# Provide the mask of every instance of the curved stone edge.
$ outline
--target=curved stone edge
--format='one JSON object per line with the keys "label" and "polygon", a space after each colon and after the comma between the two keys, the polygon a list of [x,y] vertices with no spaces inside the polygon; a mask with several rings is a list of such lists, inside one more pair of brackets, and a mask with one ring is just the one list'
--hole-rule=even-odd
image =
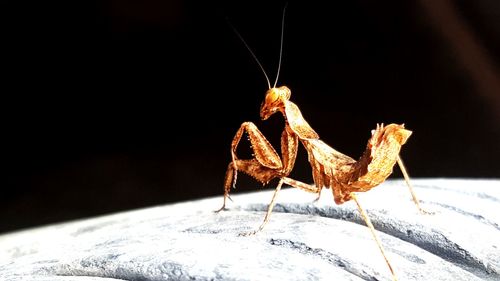
{"label": "curved stone edge", "polygon": [[[213,214],[210,209],[216,209],[223,198],[215,198],[135,211],[53,226],[0,236],[0,268],[9,264],[8,259],[37,258],[37,253],[43,254],[50,253],[56,257],[62,254],[68,254],[68,249],[53,253],[53,247],[61,242],[82,236],[95,235],[103,230],[114,231],[114,235],[105,236],[120,249],[126,248],[141,235],[151,235],[144,228],[153,232],[164,229],[171,230],[180,227],[176,233],[195,235],[193,240],[230,234],[229,241],[240,243],[242,238],[235,238],[238,232],[250,230],[258,225],[263,214],[249,211],[240,212],[236,209],[255,208],[265,210],[267,205],[265,198],[270,198],[272,191],[232,196],[235,200],[230,211],[219,214]],[[282,192],[278,199],[277,213],[288,208],[288,214],[273,214],[270,224],[258,237],[243,240],[256,247],[269,246],[265,249],[272,252],[278,247],[287,257],[296,253],[324,261],[328,261],[330,266],[326,270],[346,263],[352,263],[354,269],[348,270],[352,275],[345,280],[367,280],[388,278],[383,264],[379,271],[370,271],[366,263],[357,263],[367,257],[356,257],[356,253],[347,253],[349,246],[343,251],[341,245],[330,245],[320,241],[330,239],[346,228],[353,228],[342,221],[317,218],[319,214],[326,217],[334,210],[338,210],[341,219],[360,222],[356,212],[351,203],[337,206],[325,196],[315,204],[310,204],[314,197],[297,190],[290,189]],[[383,228],[385,223],[393,225],[383,221],[389,217],[396,221],[413,220],[410,231],[429,224],[458,245],[466,245],[471,241],[456,234],[465,231],[477,236],[477,229],[458,229],[449,223],[443,224],[442,215],[449,221],[451,215],[457,216],[446,207],[444,211],[430,203],[425,203],[423,207],[430,207],[438,214],[434,217],[418,216],[401,182],[391,181],[384,184],[385,188],[375,189],[360,199],[374,221],[380,216],[377,228]],[[88,275],[97,274],[103,277],[124,277],[123,280],[167,280],[171,278],[178,280],[182,276],[199,280],[228,280],[231,275],[189,275],[194,269],[169,259],[169,255],[164,257],[166,261],[152,266],[152,271],[164,274],[156,275],[138,271],[122,271],[119,275],[107,262],[112,259],[107,252],[95,255],[97,242],[95,243],[82,248],[92,254],[93,263],[85,263],[86,258],[77,253],[72,262],[81,258],[81,263],[52,266],[48,263],[41,265],[42,269],[30,271],[32,279],[11,279],[15,280],[45,280],[43,274],[76,275]],[[453,204],[468,213],[481,214],[482,220],[478,220],[477,225],[483,224],[490,230],[499,231],[491,225],[498,222],[498,217],[492,216],[489,205],[485,203],[475,210],[470,209],[471,197],[486,198],[494,202],[498,199],[496,191],[477,181],[458,181],[466,187],[462,193],[459,187],[452,187],[450,191],[446,191],[447,197],[436,200],[441,204]],[[422,181],[415,181],[417,193],[424,202],[432,202],[429,198],[436,197],[435,190],[443,190],[452,185],[457,186],[453,181],[443,181],[441,185],[434,180],[430,182]],[[483,246],[497,245],[493,237],[483,237],[487,243],[479,244],[478,249],[470,246],[463,247],[488,264],[492,264],[493,269],[497,268],[498,254],[485,251]],[[409,248],[399,239],[381,234],[382,242],[394,253],[402,248]],[[199,222],[186,225],[180,215],[174,213],[182,210],[189,218],[197,215],[205,220],[204,224]],[[457,189],[468,198],[463,206],[448,193],[456,193]],[[128,229],[130,235],[126,241],[118,240],[122,235],[116,228],[131,228],[132,223],[137,229]],[[429,256],[423,253],[404,255],[417,264],[420,258]],[[495,280],[496,276],[490,274],[482,275],[475,272],[476,276],[483,280]],[[455,277],[466,276],[464,280],[475,279],[464,272],[455,271]],[[168,237],[159,236],[158,248],[170,248],[163,245],[163,241],[168,241]],[[154,251],[149,250],[133,258],[154,255]],[[316,233],[319,229],[329,229],[330,233],[323,238],[322,233]],[[409,277],[416,273],[414,268],[402,276]],[[378,200],[377,190],[383,190],[383,200]],[[429,197],[425,194],[425,188],[434,190]],[[352,235],[363,232],[363,227],[358,227]],[[73,276],[63,280],[82,280]],[[393,191],[387,192],[391,185],[397,188]],[[23,274],[14,274],[9,276],[19,278]],[[470,186],[478,185],[472,193]],[[373,244],[369,235],[367,245]],[[352,237],[352,241],[360,241],[358,237]],[[236,280],[249,280],[244,278],[234,278]],[[380,259],[376,252],[373,258]],[[308,212],[296,211],[301,208]],[[250,262],[243,257],[242,262]],[[45,243],[50,237],[51,243]],[[17,247],[8,248],[9,244]],[[141,242],[148,244],[149,240]],[[396,189],[403,187],[402,191]],[[407,280],[420,280],[407,278]]]}

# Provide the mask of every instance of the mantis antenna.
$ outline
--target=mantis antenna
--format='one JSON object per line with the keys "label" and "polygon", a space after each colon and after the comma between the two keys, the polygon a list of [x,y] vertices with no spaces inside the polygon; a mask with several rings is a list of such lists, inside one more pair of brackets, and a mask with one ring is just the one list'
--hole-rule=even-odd
{"label": "mantis antenna", "polygon": [[288,1],[283,9],[282,21],[281,28],[281,34],[280,51],[278,68],[275,82],[274,83],[273,88],[276,87],[276,86],[280,72],[282,56],[283,45],[284,29],[284,25],[285,13],[288,3]]}
{"label": "mantis antenna", "polygon": [[[270,81],[267,75],[265,70],[255,54],[246,42],[241,35],[231,23],[230,25],[231,27],[236,34],[243,43],[257,63],[262,71],[266,79],[268,86],[269,89],[271,89]],[[276,87],[280,71],[282,58],[284,27],[284,23],[286,7],[287,7],[288,3],[287,2],[283,10],[281,29],[280,50],[278,68],[276,78],[274,83],[273,88]]]}
{"label": "mantis antenna", "polygon": [[232,24],[231,26],[233,30],[243,43],[245,46],[249,51],[261,69],[266,79],[268,86],[269,90],[270,88],[271,90],[270,81],[263,67],[258,59],[254,53],[246,42],[240,34]]}

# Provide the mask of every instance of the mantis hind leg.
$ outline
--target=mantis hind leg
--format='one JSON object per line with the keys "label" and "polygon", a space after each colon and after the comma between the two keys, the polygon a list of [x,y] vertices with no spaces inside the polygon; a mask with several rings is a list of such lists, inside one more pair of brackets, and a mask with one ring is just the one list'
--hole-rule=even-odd
{"label": "mantis hind leg", "polygon": [[409,175],[402,160],[400,156],[398,154],[397,161],[398,165],[400,168],[404,177],[406,183],[408,187],[411,194],[413,200],[418,210],[423,214],[430,214],[430,212],[426,211],[420,207],[419,201],[413,188],[411,184]]}
{"label": "mantis hind leg", "polygon": [[384,259],[391,272],[393,279],[393,280],[397,280],[397,278],[393,269],[386,255],[383,247],[375,231],[375,229],[365,210],[362,208],[359,202],[355,193],[351,193],[350,196],[355,202],[362,217],[365,222],[370,230],[373,237],[376,242],[378,247],[381,252]]}

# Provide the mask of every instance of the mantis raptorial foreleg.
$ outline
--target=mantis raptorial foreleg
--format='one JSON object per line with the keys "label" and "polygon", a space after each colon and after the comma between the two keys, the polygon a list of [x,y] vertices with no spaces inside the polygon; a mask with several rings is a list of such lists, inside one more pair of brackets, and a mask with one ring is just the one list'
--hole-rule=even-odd
{"label": "mantis raptorial foreleg", "polygon": [[[225,209],[226,203],[231,187],[235,187],[238,171],[241,171],[253,177],[264,184],[267,183],[274,178],[279,177],[282,173],[283,164],[280,157],[269,142],[253,123],[249,122],[244,122],[237,131],[231,143],[231,152],[232,160],[229,164],[226,173],[224,184],[224,200],[223,205],[217,212]],[[253,152],[254,159],[242,160],[237,158],[236,151],[239,143],[245,131],[248,135]]]}

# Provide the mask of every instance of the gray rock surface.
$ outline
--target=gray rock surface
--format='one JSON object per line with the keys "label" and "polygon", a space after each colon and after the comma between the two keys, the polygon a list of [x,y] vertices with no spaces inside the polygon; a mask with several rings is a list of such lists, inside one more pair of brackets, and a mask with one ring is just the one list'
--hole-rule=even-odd
{"label": "gray rock surface", "polygon": [[[362,221],[353,201],[335,206],[330,190],[325,190],[319,202],[313,202],[315,195],[294,189],[284,188],[280,194],[270,222],[263,231],[254,236],[244,237],[240,233],[256,229],[260,224],[272,195],[272,190],[234,195],[227,212],[213,213],[222,204],[222,196],[214,198],[131,211],[11,233],[0,236],[0,280],[73,281],[106,280],[390,280],[390,273],[368,229]],[[474,180],[420,179],[414,181],[416,192],[422,202],[422,207],[435,213],[431,215],[419,215],[404,184],[401,180],[392,180],[358,197],[371,218],[400,280],[500,280],[500,180]]]}

